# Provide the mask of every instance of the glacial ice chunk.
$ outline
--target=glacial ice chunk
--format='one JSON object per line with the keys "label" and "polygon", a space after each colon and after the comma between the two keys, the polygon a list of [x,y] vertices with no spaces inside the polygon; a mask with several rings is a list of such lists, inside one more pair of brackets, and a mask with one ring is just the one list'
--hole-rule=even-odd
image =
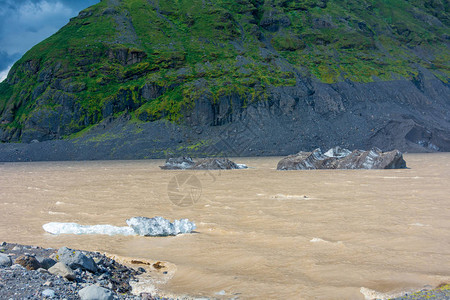
{"label": "glacial ice chunk", "polygon": [[124,236],[132,235],[136,235],[135,231],[131,228],[127,226],[123,227],[119,227],[110,225],[82,225],[75,223],[66,223],[52,222],[52,223],[43,224],[43,228],[46,232],[57,235],[64,234],[74,234],[78,235],[89,234],[115,235],[126,235]]}
{"label": "glacial ice chunk", "polygon": [[130,235],[153,236],[163,236],[176,235],[185,233],[189,233],[196,229],[195,223],[191,222],[187,219],[176,220],[172,222],[161,217],[148,218],[144,217],[133,217],[126,221],[129,226],[120,227],[109,225],[82,225],[75,223],[63,223],[55,222],[44,224],[43,228],[46,232],[57,235],[64,234],[74,234],[78,235],[87,234],[118,235],[130,236]]}
{"label": "glacial ice chunk", "polygon": [[148,218],[144,217],[134,217],[127,220],[127,224],[139,235],[146,236],[163,236],[176,235],[184,233],[189,233],[196,229],[195,223],[191,222],[187,219],[176,220],[172,223],[168,220],[161,217]]}

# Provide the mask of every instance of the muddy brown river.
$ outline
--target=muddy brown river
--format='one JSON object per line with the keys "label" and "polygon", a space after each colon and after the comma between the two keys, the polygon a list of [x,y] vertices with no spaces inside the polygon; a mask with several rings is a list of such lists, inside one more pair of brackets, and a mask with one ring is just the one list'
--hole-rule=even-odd
{"label": "muddy brown river", "polygon": [[[151,259],[170,263],[171,275],[151,283],[163,294],[221,298],[260,299],[369,299],[375,295],[387,297],[402,291],[413,290],[450,281],[450,154],[406,154],[407,170],[335,170],[313,171],[276,171],[277,157],[233,159],[238,163],[247,164],[251,169],[223,171],[162,171],[157,167],[164,162],[160,160],[125,161],[9,163],[0,164],[0,240],[49,247],[67,246],[78,249],[93,250],[127,257]],[[195,233],[168,237],[114,236],[101,235],[50,235],[41,228],[47,222],[74,222],[85,225],[104,224],[126,226],[125,220],[134,216],[161,216],[170,220],[187,218],[197,224]]]}

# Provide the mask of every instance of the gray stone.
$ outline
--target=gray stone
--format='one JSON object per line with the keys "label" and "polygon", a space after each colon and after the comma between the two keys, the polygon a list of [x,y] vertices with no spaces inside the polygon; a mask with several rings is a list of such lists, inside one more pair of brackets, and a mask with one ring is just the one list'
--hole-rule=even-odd
{"label": "gray stone", "polygon": [[22,266],[23,265],[17,264],[13,264],[11,267],[11,269],[25,270],[27,269]]}
{"label": "gray stone", "polygon": [[93,285],[84,288],[79,291],[78,293],[81,299],[82,300],[110,300],[114,299],[113,292],[107,289]]}
{"label": "gray stone", "polygon": [[52,267],[52,266],[56,264],[56,261],[53,259],[45,257],[36,257],[36,258],[40,264],[42,268],[46,269],[47,270]]}
{"label": "gray stone", "polygon": [[74,273],[71,268],[64,263],[60,262],[58,262],[48,270],[51,274],[60,276],[69,280],[75,280],[76,277]]}
{"label": "gray stone", "polygon": [[42,268],[38,268],[37,271],[43,274],[50,274],[47,269]]}
{"label": "gray stone", "polygon": [[73,269],[81,268],[82,270],[86,270],[94,273],[97,272],[97,266],[93,259],[85,255],[80,251],[70,249],[66,247],[63,247],[58,250],[57,256],[57,260],[64,263]]}
{"label": "gray stone", "polygon": [[42,292],[42,296],[45,297],[50,298],[54,298],[55,296],[55,291],[51,289],[46,289]]}
{"label": "gray stone", "polygon": [[0,268],[9,267],[12,265],[12,261],[10,257],[9,256],[4,254],[0,254]]}

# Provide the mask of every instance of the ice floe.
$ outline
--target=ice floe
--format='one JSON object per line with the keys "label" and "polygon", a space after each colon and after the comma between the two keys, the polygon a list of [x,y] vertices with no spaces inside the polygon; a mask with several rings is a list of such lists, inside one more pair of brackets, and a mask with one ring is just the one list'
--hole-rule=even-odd
{"label": "ice floe", "polygon": [[176,235],[185,233],[189,233],[196,229],[195,223],[191,222],[187,219],[176,220],[172,222],[162,217],[147,218],[145,217],[133,217],[126,221],[128,225],[122,227],[110,225],[83,225],[75,223],[65,223],[55,222],[44,224],[43,228],[46,232],[57,235],[64,234],[75,234],[79,235],[86,234],[117,235],[121,235],[128,236],[132,235],[151,236],[165,236]]}

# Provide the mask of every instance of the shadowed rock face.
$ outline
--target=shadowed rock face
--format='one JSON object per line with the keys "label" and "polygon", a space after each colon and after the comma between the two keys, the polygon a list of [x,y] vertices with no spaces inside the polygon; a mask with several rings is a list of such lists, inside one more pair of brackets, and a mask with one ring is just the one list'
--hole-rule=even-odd
{"label": "shadowed rock face", "polygon": [[311,152],[299,152],[298,154],[289,156],[284,158],[278,163],[277,170],[302,170],[325,169],[395,169],[406,168],[406,163],[403,158],[402,153],[397,150],[386,152],[382,152],[378,147],[368,151],[358,150],[351,151],[337,147],[336,147],[323,154],[319,148]]}
{"label": "shadowed rock face", "polygon": [[180,157],[178,158],[170,158],[166,160],[166,164],[164,166],[160,166],[161,169],[168,170],[178,170],[182,169],[201,170],[216,170],[239,169],[244,169],[248,167],[244,165],[239,165],[230,160],[226,158],[210,158],[202,159],[195,163],[190,157]]}

